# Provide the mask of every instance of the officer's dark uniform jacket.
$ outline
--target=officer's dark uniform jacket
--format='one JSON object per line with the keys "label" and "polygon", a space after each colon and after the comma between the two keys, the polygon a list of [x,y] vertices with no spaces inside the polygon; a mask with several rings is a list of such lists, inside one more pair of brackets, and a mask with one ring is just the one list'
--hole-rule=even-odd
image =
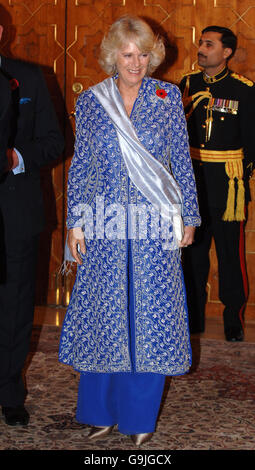
{"label": "officer's dark uniform jacket", "polygon": [[226,68],[214,77],[207,77],[204,72],[198,71],[185,75],[180,84],[187,121],[192,158],[197,181],[198,192],[200,205],[207,204],[212,207],[223,209],[223,220],[244,220],[244,200],[250,201],[249,181],[252,171],[255,153],[255,127],[254,123],[255,111],[255,87],[252,81]]}

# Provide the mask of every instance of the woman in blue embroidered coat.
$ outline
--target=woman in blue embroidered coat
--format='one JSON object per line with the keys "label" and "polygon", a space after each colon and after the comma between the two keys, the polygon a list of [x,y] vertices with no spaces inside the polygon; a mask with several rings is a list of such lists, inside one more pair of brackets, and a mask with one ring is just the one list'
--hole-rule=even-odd
{"label": "woman in blue embroidered coat", "polygon": [[[130,435],[137,446],[151,438],[154,431],[166,375],[186,374],[191,364],[191,356],[185,290],[181,265],[180,249],[166,249],[164,238],[153,235],[152,226],[153,212],[146,212],[151,223],[150,231],[139,219],[139,236],[131,234],[130,208],[139,208],[144,213],[151,205],[128,172],[115,123],[111,117],[111,110],[103,107],[93,87],[80,95],[76,107],[76,137],[75,152],[69,172],[68,187],[68,210],[69,248],[78,265],[75,283],[62,330],[59,357],[63,363],[71,365],[81,373],[76,417],[79,421],[93,426],[89,436],[94,439],[108,435],[117,423],[119,432]],[[123,17],[113,24],[101,47],[101,63],[112,78],[102,83],[114,91],[113,109],[118,100],[122,114],[135,131],[140,142],[160,164],[162,172],[172,173],[181,191],[184,232],[180,247],[192,244],[195,227],[200,224],[195,183],[189,150],[185,119],[179,89],[174,85],[148,77],[164,58],[164,45],[145,22],[136,17]]]}

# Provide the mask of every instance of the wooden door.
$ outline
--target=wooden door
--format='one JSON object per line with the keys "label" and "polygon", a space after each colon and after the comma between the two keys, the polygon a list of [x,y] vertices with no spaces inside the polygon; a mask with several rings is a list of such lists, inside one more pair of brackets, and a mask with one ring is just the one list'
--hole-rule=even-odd
{"label": "wooden door", "polygon": [[[5,23],[5,37],[1,44],[2,52],[28,60],[36,61],[42,65],[59,117],[66,140],[66,150],[63,158],[56,167],[46,171],[42,176],[46,199],[48,226],[42,235],[41,256],[38,275],[38,302],[67,305],[69,298],[74,276],[62,277],[60,269],[62,261],[65,232],[66,180],[73,150],[73,140],[74,122],[73,115],[76,99],[81,91],[105,78],[97,62],[98,52],[101,40],[111,23],[120,16],[126,13],[140,15],[150,23],[155,30],[165,38],[167,53],[166,63],[154,74],[158,77],[178,84],[183,73],[196,68],[197,62],[197,47],[201,29],[211,23],[229,27],[238,34],[239,46],[230,67],[255,81],[254,55],[255,51],[255,0],[112,0],[25,0],[2,0],[0,23]],[[250,284],[250,291],[246,317],[255,319],[255,291],[254,282],[255,228],[254,201],[249,207],[249,220],[246,227],[246,247],[247,267]],[[207,314],[219,316],[222,311],[222,306],[218,299],[218,285],[217,262],[213,243],[211,249],[211,267],[208,282],[208,293]],[[251,181],[251,189],[255,198],[254,177]]]}

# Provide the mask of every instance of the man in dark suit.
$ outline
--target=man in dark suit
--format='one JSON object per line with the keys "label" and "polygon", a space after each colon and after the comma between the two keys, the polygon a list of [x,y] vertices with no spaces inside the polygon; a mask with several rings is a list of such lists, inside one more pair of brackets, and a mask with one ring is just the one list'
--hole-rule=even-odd
{"label": "man in dark suit", "polygon": [[8,138],[10,130],[9,128],[10,124],[11,112],[11,89],[9,81],[0,71],[0,177],[6,169],[8,164],[7,159],[7,150]]}
{"label": "man in dark suit", "polygon": [[[1,56],[1,71],[9,81],[12,89],[12,108],[11,129],[8,145],[8,171],[2,176],[0,184],[0,403],[6,423],[10,425],[26,425],[29,420],[29,415],[24,406],[26,392],[22,377],[22,371],[28,351],[33,321],[35,277],[36,261],[39,235],[44,225],[43,200],[40,185],[40,168],[58,158],[63,150],[64,144],[57,120],[43,76],[38,66],[7,58]],[[0,27],[0,39],[4,28]]]}
{"label": "man in dark suit", "polygon": [[235,54],[237,39],[233,32],[227,28],[216,26],[204,28],[200,39],[198,51],[198,63],[202,69],[185,75],[180,83],[187,120],[191,151],[197,186],[202,225],[196,232],[195,243],[184,252],[184,267],[191,332],[203,332],[206,297],[206,286],[209,269],[209,251],[212,237],[214,237],[218,261],[219,275],[219,297],[225,307],[223,314],[225,336],[228,341],[243,341],[244,311],[248,294],[248,284],[246,272],[244,246],[244,226],[247,214],[246,209],[250,199],[249,182],[255,158],[254,112],[255,108],[255,85],[251,80],[230,70],[227,61]]}

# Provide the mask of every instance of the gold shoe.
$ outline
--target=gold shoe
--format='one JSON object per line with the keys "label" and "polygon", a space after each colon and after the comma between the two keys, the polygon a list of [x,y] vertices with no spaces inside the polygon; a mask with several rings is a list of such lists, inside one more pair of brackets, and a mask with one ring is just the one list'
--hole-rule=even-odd
{"label": "gold shoe", "polygon": [[106,426],[98,427],[100,426],[94,427],[92,428],[88,436],[89,439],[91,440],[96,439],[103,438],[110,434],[112,431],[114,427],[114,425],[112,426]]}
{"label": "gold shoe", "polygon": [[133,441],[135,445],[140,446],[151,439],[153,435],[153,432],[149,432],[151,433],[145,433],[135,434],[130,436],[132,441]]}

